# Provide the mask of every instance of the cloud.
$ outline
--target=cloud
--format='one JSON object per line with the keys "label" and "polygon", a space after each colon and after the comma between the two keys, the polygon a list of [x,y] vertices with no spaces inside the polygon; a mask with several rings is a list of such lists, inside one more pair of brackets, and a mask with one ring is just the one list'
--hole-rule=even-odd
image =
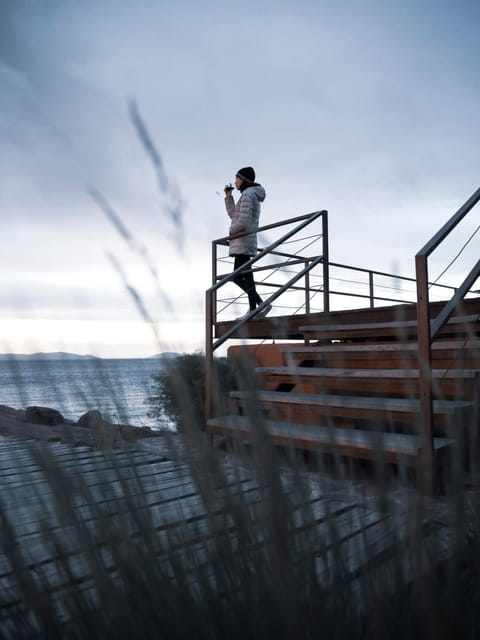
{"label": "cloud", "polygon": [[[40,240],[61,258],[62,269],[76,269],[85,259],[100,269],[108,249],[123,259],[116,235],[123,228],[146,253],[175,307],[181,278],[201,293],[210,264],[210,239],[224,235],[227,226],[222,199],[215,194],[240,166],[253,165],[268,192],[261,219],[267,223],[325,207],[331,213],[332,258],[363,264],[370,255],[375,267],[388,269],[393,261],[408,263],[415,249],[477,188],[480,151],[475,135],[480,126],[478,71],[478,5],[464,0],[455,5],[439,0],[431,12],[431,3],[407,0],[403,3],[343,0],[334,3],[309,0],[230,3],[216,1],[171,3],[123,0],[47,0],[37,4],[26,0],[3,0],[0,6],[0,171],[2,175],[0,217],[4,233],[21,248],[8,252],[12,283],[29,261],[40,270],[49,267],[28,249]],[[86,185],[95,185],[116,216],[107,218],[86,192]],[[171,273],[167,261],[176,261],[180,276]],[[177,255],[183,240],[186,255]]]}

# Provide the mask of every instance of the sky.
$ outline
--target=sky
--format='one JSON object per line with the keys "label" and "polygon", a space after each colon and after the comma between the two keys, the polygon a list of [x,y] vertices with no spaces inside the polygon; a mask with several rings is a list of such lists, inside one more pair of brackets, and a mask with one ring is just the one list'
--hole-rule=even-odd
{"label": "sky", "polygon": [[[412,276],[415,254],[479,186],[480,78],[480,2],[476,0],[363,0],[295,0],[194,1],[134,0],[0,0],[0,211],[2,242],[0,257],[0,352],[67,351],[111,357],[147,356],[162,351],[203,350],[205,290],[211,285],[211,241],[229,232],[221,193],[240,167],[253,166],[267,193],[261,220],[263,225],[324,208],[329,212],[330,260]],[[478,224],[478,206],[449,250],[432,263],[433,275],[439,272]],[[468,248],[478,257],[478,238]]]}

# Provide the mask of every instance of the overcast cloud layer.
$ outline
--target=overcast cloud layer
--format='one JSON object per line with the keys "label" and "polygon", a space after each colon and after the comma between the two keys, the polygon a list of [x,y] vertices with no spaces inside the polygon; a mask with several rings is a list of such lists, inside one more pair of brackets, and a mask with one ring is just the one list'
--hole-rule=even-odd
{"label": "overcast cloud layer", "polygon": [[[394,268],[411,275],[414,254],[479,185],[480,86],[478,68],[480,56],[480,6],[477,0],[425,0],[318,1],[172,2],[117,0],[2,0],[0,7],[0,143],[2,250],[0,258],[0,321],[5,349],[21,338],[5,330],[15,318],[118,322],[117,338],[102,351],[103,335],[88,334],[83,348],[120,355],[155,352],[152,342],[122,339],[121,323],[136,321],[139,313],[127,290],[130,284],[141,294],[154,319],[160,321],[162,341],[186,349],[202,348],[204,290],[210,285],[210,240],[224,235],[228,228],[222,200],[217,194],[240,166],[254,165],[268,195],[261,216],[264,223],[323,208],[330,212],[331,260],[389,271]],[[137,113],[158,153],[157,167],[140,137]],[[91,194],[99,193],[123,225],[123,230]],[[38,331],[25,341],[36,339],[40,348],[50,346]],[[181,214],[184,232],[179,242],[177,212]],[[184,344],[180,333],[191,336]]]}

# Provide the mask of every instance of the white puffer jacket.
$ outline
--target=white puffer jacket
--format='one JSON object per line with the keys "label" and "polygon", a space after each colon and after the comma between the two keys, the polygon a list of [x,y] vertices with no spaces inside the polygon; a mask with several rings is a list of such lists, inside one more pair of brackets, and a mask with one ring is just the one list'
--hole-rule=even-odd
{"label": "white puffer jacket", "polygon": [[230,239],[229,256],[242,255],[247,255],[252,256],[256,255],[257,249],[257,237],[256,232],[259,226],[260,208],[260,203],[264,201],[266,196],[265,190],[260,184],[255,184],[243,191],[242,195],[236,204],[232,195],[225,198],[225,203],[227,212],[231,219],[231,223],[229,231],[230,236],[245,232],[251,232],[250,234],[235,238]]}

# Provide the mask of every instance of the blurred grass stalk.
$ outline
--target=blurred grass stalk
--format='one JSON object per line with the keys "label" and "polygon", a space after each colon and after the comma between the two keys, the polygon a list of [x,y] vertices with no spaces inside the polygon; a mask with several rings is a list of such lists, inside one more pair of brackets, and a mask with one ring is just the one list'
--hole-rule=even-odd
{"label": "blurred grass stalk", "polygon": [[[248,457],[231,456],[228,464],[207,444],[198,424],[187,424],[185,465],[171,463],[168,478],[142,472],[136,453],[90,455],[84,450],[69,450],[66,465],[55,448],[24,443],[0,502],[1,575],[0,580],[1,603],[10,603],[7,609],[0,608],[2,637],[99,637],[312,638],[443,637],[477,628],[478,574],[478,502],[476,494],[452,493],[444,502],[444,523],[431,521],[424,498],[409,491],[410,502],[396,507],[387,492],[376,503],[383,508],[374,528],[368,518],[372,510],[345,486],[344,499],[366,509],[363,523],[358,509],[340,518],[334,508],[324,474],[307,473],[298,456],[288,455],[288,465],[271,444],[254,401],[249,409],[258,434]],[[192,489],[179,491],[178,477]]]}
{"label": "blurred grass stalk", "polygon": [[[466,493],[462,473],[453,474],[440,510],[413,490],[398,494],[384,484],[375,499],[375,525],[371,522],[372,506],[363,481],[356,486],[342,478],[335,491],[320,465],[314,475],[292,450],[279,455],[265,428],[262,411],[253,394],[248,412],[255,436],[247,454],[239,445],[228,458],[211,448],[195,413],[190,380],[174,379],[178,403],[184,407],[182,435],[170,436],[178,463],[129,451],[100,452],[4,439],[0,443],[0,464],[4,485],[0,500],[0,633],[2,638],[242,638],[326,638],[330,639],[479,637],[478,613],[480,600],[478,524],[480,512],[476,487]],[[161,190],[169,192],[162,162],[151,142],[134,103],[130,105],[132,119],[154,163]],[[177,193],[168,212],[177,232],[182,233],[180,198]],[[116,225],[135,249],[146,255],[126,229],[115,215]],[[149,316],[135,291],[135,303],[148,322]],[[146,472],[164,463],[167,470]],[[353,506],[334,510],[337,503]],[[242,384],[253,387],[247,376]]]}

